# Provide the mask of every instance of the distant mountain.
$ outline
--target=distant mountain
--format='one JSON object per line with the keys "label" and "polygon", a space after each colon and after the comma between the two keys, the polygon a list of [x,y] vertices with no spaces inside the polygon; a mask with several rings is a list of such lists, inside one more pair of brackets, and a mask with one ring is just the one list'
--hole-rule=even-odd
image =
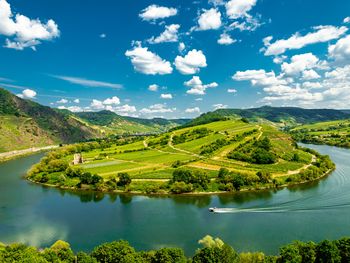
{"label": "distant mountain", "polygon": [[306,109],[294,107],[277,107],[263,106],[265,107],[246,109],[219,109],[213,112],[205,113],[189,122],[184,126],[189,126],[207,123],[214,121],[222,120],[228,118],[246,118],[255,121],[261,119],[265,119],[272,122],[288,125],[304,124],[318,122],[336,120],[346,119],[350,118],[350,111],[345,111],[329,109]]}
{"label": "distant mountain", "polygon": [[101,136],[101,132],[97,129],[95,129],[68,115],[64,114],[49,107],[41,105],[33,101],[22,99],[5,90],[0,88],[0,151],[6,151],[10,150],[40,146],[57,143],[69,143],[88,139]]}
{"label": "distant mountain", "polygon": [[104,110],[99,112],[85,112],[75,113],[76,116],[82,120],[94,125],[98,125],[117,133],[147,133],[162,132],[174,127],[188,123],[191,119],[179,119],[169,120],[160,118],[146,119],[130,117],[122,116],[112,112]]}
{"label": "distant mountain", "polygon": [[111,134],[116,134],[155,133],[161,132],[182,124],[189,122],[191,120],[168,120],[159,118],[153,119],[144,119],[121,116],[109,111],[91,112],[73,113],[67,110],[60,110],[41,105],[30,100],[22,99],[4,89],[0,89],[0,152],[61,143],[71,143],[104,136]]}

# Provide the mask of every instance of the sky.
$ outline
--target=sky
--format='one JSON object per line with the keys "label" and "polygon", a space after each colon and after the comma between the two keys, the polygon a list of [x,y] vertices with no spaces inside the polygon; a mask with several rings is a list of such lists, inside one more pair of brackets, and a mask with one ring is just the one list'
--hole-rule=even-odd
{"label": "sky", "polygon": [[297,106],[307,108],[350,108],[350,1],[346,0],[132,0],[125,1],[98,0],[34,0],[30,1],[10,0],[0,0],[0,86],[19,96],[52,107],[74,111],[92,111],[109,110],[121,115],[149,118],[157,117],[172,118],[192,118],[202,113],[220,108],[248,108],[266,105],[277,106]]}

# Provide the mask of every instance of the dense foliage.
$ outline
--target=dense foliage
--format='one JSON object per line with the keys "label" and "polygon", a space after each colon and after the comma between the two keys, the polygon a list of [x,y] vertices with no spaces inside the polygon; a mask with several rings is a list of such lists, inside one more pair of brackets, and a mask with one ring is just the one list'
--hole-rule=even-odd
{"label": "dense foliage", "polygon": [[183,250],[179,248],[161,248],[157,250],[143,251],[137,251],[127,242],[122,240],[102,244],[94,248],[91,253],[80,252],[74,253],[68,243],[60,240],[55,243],[49,248],[39,249],[22,244],[15,244],[5,245],[0,243],[0,261],[5,263],[16,262],[31,262],[46,263],[50,262],[71,263],[135,263],[206,263],[312,263],[345,263],[350,262],[350,238],[343,238],[333,241],[325,240],[319,243],[296,241],[280,248],[280,253],[276,256],[267,256],[260,252],[239,254],[230,246],[218,238],[213,238],[210,236],[206,236],[198,242],[202,247],[198,249],[192,257],[186,257]]}
{"label": "dense foliage", "polygon": [[248,141],[241,144],[235,149],[228,154],[228,158],[246,162],[250,163],[261,164],[272,164],[276,162],[276,155],[272,151],[272,146],[270,140],[265,136],[262,140],[256,140],[252,142]]}

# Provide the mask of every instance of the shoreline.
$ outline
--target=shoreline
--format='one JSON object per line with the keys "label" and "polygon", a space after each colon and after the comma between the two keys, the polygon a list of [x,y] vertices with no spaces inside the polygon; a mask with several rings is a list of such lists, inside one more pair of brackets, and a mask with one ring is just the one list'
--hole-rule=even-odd
{"label": "shoreline", "polygon": [[8,152],[0,153],[0,163],[6,162],[12,160],[22,157],[27,156],[41,152],[47,151],[58,148],[60,146],[58,145],[50,145],[48,146],[38,147],[34,147],[20,150],[16,150]]}
{"label": "shoreline", "polygon": [[69,191],[79,193],[86,193],[91,192],[89,193],[112,194],[126,194],[138,196],[157,196],[161,197],[168,196],[201,196],[224,195],[230,195],[240,193],[255,192],[259,191],[276,190],[281,190],[285,188],[298,186],[307,184],[308,183],[318,182],[331,174],[336,168],[335,166],[333,169],[330,169],[326,172],[313,180],[307,181],[303,181],[295,183],[285,184],[276,186],[266,187],[261,187],[253,189],[247,188],[236,191],[229,192],[227,191],[203,192],[192,192],[188,193],[174,194],[169,192],[161,193],[154,193],[148,194],[143,192],[135,191],[124,191],[120,190],[106,191],[100,191],[88,189],[83,189],[71,187],[64,187],[56,185],[49,184],[36,182],[26,177],[24,179],[33,184],[40,185],[44,187],[54,188],[60,190]]}

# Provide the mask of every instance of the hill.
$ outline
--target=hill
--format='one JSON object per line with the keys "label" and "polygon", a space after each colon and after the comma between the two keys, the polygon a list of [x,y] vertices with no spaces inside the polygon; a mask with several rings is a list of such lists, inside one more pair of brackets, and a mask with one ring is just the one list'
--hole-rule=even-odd
{"label": "hill", "polygon": [[103,135],[97,130],[85,125],[80,121],[63,114],[49,107],[41,105],[33,101],[22,99],[3,89],[0,89],[0,151],[7,151],[32,147],[44,146],[49,144],[70,143],[84,140],[96,137]]}
{"label": "hill", "polygon": [[334,146],[350,148],[350,119],[346,120],[341,120],[325,122],[321,122],[312,124],[299,126],[289,130],[295,140],[300,141],[305,143],[324,144]]}
{"label": "hill", "polygon": [[121,116],[115,113],[108,111],[104,110],[99,112],[85,112],[75,113],[75,116],[93,125],[101,126],[110,131],[117,134],[128,133],[132,134],[139,133],[156,133],[163,132],[169,129],[177,126],[182,125],[190,121],[191,120],[185,119],[169,120],[160,118],[148,119],[137,118],[131,117]]}
{"label": "hill", "polygon": [[350,118],[350,112],[338,110],[328,109],[307,109],[292,107],[277,107],[263,106],[265,107],[246,109],[219,109],[213,112],[209,112],[204,114],[193,120],[184,126],[191,126],[208,123],[213,121],[224,120],[228,118],[246,118],[253,121],[257,121],[261,119],[265,119],[269,121],[283,125],[289,126],[294,125],[336,120],[346,119]]}
{"label": "hill", "polygon": [[113,134],[158,133],[163,132],[174,127],[190,121],[185,119],[181,120],[151,119],[144,119],[120,116],[110,111],[92,112],[73,113],[67,110],[60,110],[41,105],[30,100],[22,99],[7,91],[0,88],[0,152],[3,152],[63,143],[72,143],[102,137]]}
{"label": "hill", "polygon": [[[288,134],[280,131],[274,127],[266,124],[253,124],[238,120],[226,120],[193,127],[179,129],[158,135],[141,137],[139,136],[120,139],[112,139],[66,146],[51,153],[38,164],[33,167],[29,173],[29,179],[36,182],[59,186],[64,188],[85,189],[101,191],[125,191],[149,193],[167,193],[237,191],[241,189],[254,189],[262,187],[273,187],[290,183],[313,180],[323,175],[332,168],[332,162],[327,158],[307,149],[299,148]],[[73,165],[74,153],[81,152],[84,161]]]}

